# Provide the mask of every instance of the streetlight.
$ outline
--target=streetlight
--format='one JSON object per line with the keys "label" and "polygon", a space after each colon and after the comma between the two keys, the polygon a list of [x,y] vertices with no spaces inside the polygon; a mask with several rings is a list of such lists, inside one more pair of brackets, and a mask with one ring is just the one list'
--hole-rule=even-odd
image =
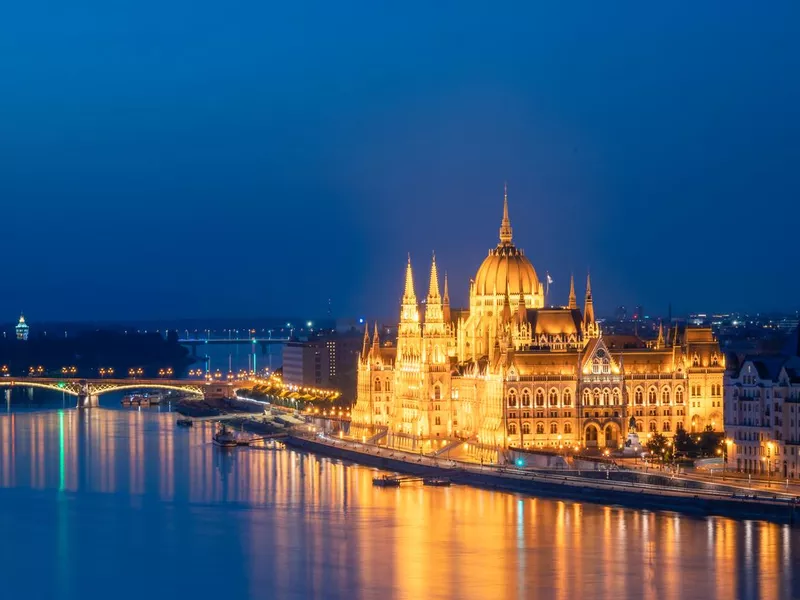
{"label": "streetlight", "polygon": [[767,459],[768,481],[768,487],[772,486],[771,485],[771,476],[772,464],[771,459],[773,444],[772,442],[768,442],[767,445],[768,454]]}

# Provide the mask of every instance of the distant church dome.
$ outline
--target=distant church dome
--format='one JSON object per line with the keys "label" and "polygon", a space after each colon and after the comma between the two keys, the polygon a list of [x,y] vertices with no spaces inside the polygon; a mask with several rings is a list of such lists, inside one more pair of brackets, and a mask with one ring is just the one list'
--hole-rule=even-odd
{"label": "distant church dome", "polygon": [[512,231],[508,214],[507,193],[504,198],[504,212],[500,230],[500,242],[497,247],[489,251],[488,255],[476,273],[474,293],[481,296],[505,295],[507,289],[510,296],[517,296],[521,294],[528,296],[540,294],[541,287],[535,270],[531,262],[520,249],[516,248],[512,242]]}

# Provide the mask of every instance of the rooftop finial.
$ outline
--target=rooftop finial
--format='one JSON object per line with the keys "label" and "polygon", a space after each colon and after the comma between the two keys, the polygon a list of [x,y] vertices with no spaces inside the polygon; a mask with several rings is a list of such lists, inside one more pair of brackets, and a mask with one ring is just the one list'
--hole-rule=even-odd
{"label": "rooftop finial", "polygon": [[503,218],[501,224],[499,237],[502,244],[510,244],[512,241],[512,228],[511,228],[508,210],[507,183],[504,183],[504,195]]}

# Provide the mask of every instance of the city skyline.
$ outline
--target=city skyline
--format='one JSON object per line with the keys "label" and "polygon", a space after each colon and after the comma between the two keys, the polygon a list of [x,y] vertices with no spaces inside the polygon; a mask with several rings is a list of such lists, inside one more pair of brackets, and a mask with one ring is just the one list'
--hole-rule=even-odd
{"label": "city skyline", "polygon": [[[800,281],[786,276],[781,257],[791,255],[793,225],[800,215],[797,148],[799,83],[786,75],[800,68],[800,44],[791,31],[799,8],[792,2],[775,2],[767,12],[744,2],[730,2],[722,14],[710,6],[616,8],[585,3],[580,10],[522,5],[512,14],[462,5],[456,13],[443,5],[426,7],[425,17],[363,2],[309,13],[295,7],[246,4],[220,28],[213,3],[197,2],[188,12],[173,4],[140,3],[131,11],[88,0],[82,10],[49,13],[18,3],[0,27],[6,58],[2,65],[7,90],[0,102],[6,120],[0,136],[0,189],[7,228],[0,242],[8,283],[0,303],[0,314],[28,314],[37,319],[147,319],[192,316],[326,313],[329,297],[335,314],[391,314],[401,291],[394,287],[408,252],[420,264],[435,250],[443,270],[460,283],[475,271],[496,228],[505,180],[520,242],[538,271],[553,276],[552,297],[566,297],[570,272],[580,281],[591,270],[601,313],[631,302],[650,308],[671,300],[675,312],[790,309],[800,294]],[[465,286],[452,287],[454,305],[467,299]]]}

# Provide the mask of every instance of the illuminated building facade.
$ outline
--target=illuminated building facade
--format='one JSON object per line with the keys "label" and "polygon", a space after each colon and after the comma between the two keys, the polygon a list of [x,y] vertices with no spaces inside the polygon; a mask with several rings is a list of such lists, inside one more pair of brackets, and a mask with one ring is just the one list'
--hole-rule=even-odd
{"label": "illuminated building facade", "polygon": [[16,336],[17,340],[28,340],[29,334],[29,327],[26,322],[23,314],[20,314],[18,323],[15,328]]}
{"label": "illuminated building facade", "polygon": [[728,468],[742,472],[779,478],[800,478],[800,344],[796,329],[789,341],[785,355],[745,356],[730,368],[725,378],[725,425]]}
{"label": "illuminated building facade", "polygon": [[659,330],[658,339],[647,342],[636,336],[604,336],[596,321],[590,280],[587,276],[582,309],[578,304],[573,279],[567,304],[559,307],[545,306],[545,291],[530,260],[514,245],[506,195],[498,245],[489,251],[469,287],[469,308],[451,309],[447,278],[441,291],[436,260],[431,265],[424,315],[420,314],[410,257],[407,264],[396,344],[381,343],[376,326],[372,337],[365,330],[358,370],[357,397],[351,428],[352,435],[365,438],[385,429],[389,445],[418,449],[456,438],[469,439],[476,448],[584,446],[598,448],[620,448],[633,425],[639,433],[658,432],[670,436],[682,428],[691,431],[723,428],[722,386],[725,360],[710,329]]}

